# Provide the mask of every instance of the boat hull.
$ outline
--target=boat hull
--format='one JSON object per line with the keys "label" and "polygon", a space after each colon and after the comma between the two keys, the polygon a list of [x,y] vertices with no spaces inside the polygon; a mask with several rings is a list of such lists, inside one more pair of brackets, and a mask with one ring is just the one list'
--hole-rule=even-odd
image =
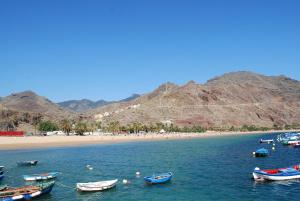
{"label": "boat hull", "polygon": [[32,175],[24,175],[23,177],[25,181],[40,181],[54,179],[58,176],[59,173],[57,172],[53,172],[51,173],[42,174]]}
{"label": "boat hull", "polygon": [[299,175],[283,176],[275,176],[263,174],[257,172],[253,172],[253,176],[254,180],[258,180],[259,181],[263,180],[276,181],[291,180],[296,179],[300,179],[300,173]]}
{"label": "boat hull", "polygon": [[17,165],[20,166],[33,166],[37,165],[38,161],[24,161],[22,162],[18,162]]}
{"label": "boat hull", "polygon": [[111,189],[115,187],[118,181],[117,179],[115,180],[105,181],[99,182],[81,183],[77,183],[76,187],[78,191],[84,192],[88,192],[103,191]]}
{"label": "boat hull", "polygon": [[[30,200],[39,197],[42,195],[47,194],[51,192],[55,183],[56,182],[53,182],[49,183],[45,186],[39,188],[41,189],[31,193],[26,193],[13,196],[3,197],[0,198],[1,201],[13,201]],[[1,196],[1,191],[0,194]]]}
{"label": "boat hull", "polygon": [[163,174],[162,178],[158,178],[162,176],[158,175],[156,176],[152,176],[144,177],[144,181],[148,184],[161,184],[166,183],[170,181],[171,181],[173,174],[174,173],[168,172],[170,173]]}

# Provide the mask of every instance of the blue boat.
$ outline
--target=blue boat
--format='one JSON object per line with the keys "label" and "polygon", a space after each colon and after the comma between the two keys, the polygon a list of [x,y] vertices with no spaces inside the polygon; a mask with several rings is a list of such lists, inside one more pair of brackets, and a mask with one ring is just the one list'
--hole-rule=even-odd
{"label": "blue boat", "polygon": [[1,181],[4,177],[4,172],[2,171],[0,171],[0,179]]}
{"label": "blue boat", "polygon": [[7,187],[7,188],[1,191],[0,192],[0,201],[12,201],[29,200],[42,196],[42,195],[50,193],[55,183],[54,181],[50,182],[37,184],[33,186],[27,186],[16,188]]}
{"label": "blue boat", "polygon": [[150,176],[144,177],[145,182],[149,183],[150,184],[159,184],[168,182],[172,179],[173,173],[171,172],[167,172],[169,173],[163,173]]}
{"label": "blue boat", "polygon": [[263,148],[260,149],[259,149],[255,152],[254,152],[256,157],[265,157],[269,155],[269,151],[267,149]]}
{"label": "blue boat", "polygon": [[57,172],[51,172],[49,173],[36,174],[30,175],[23,175],[24,180],[27,181],[38,181],[47,180],[54,179],[61,173]]}

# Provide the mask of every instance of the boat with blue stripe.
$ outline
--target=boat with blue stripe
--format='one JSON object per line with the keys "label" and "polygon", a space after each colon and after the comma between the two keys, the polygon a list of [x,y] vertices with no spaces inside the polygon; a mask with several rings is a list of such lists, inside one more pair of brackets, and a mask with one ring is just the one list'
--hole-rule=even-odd
{"label": "boat with blue stripe", "polygon": [[36,185],[30,186],[26,186],[17,188],[13,188],[9,187],[7,189],[0,191],[0,201],[13,201],[30,200],[41,196],[45,194],[47,194],[51,192],[53,187],[55,183],[53,180],[52,182],[42,183]]}
{"label": "boat with blue stripe", "polygon": [[28,175],[23,175],[24,180],[27,181],[38,181],[47,180],[54,179],[61,173],[57,172],[51,172],[49,173],[36,174]]}
{"label": "boat with blue stripe", "polygon": [[159,184],[168,182],[172,179],[173,175],[172,171],[167,173],[155,174],[151,176],[144,177],[145,182],[149,184]]}
{"label": "boat with blue stripe", "polygon": [[262,170],[259,168],[258,167],[254,169],[253,174],[253,178],[256,180],[261,181],[265,180],[274,181],[278,181],[296,179],[300,179],[300,165],[297,165],[289,167],[285,168],[273,169]]}

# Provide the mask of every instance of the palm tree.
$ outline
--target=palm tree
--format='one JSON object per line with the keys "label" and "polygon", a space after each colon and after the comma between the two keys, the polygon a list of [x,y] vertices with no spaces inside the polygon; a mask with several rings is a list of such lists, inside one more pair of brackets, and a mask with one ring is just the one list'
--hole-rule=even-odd
{"label": "palm tree", "polygon": [[35,134],[36,134],[37,129],[37,125],[41,122],[42,116],[41,114],[37,114],[33,116],[32,121],[33,126],[34,124]]}
{"label": "palm tree", "polygon": [[60,124],[61,125],[61,129],[66,133],[67,133],[68,136],[72,128],[72,126],[71,122],[67,119],[63,119]]}
{"label": "palm tree", "polygon": [[85,131],[86,133],[88,131],[87,124],[83,122],[78,122],[75,127],[75,132],[79,135],[83,135]]}
{"label": "palm tree", "polygon": [[143,125],[139,122],[134,122],[132,125],[134,132],[135,133],[139,133],[137,132],[141,131]]}
{"label": "palm tree", "polygon": [[108,131],[113,133],[114,134],[120,130],[120,125],[119,121],[113,121],[109,123],[108,126]]}

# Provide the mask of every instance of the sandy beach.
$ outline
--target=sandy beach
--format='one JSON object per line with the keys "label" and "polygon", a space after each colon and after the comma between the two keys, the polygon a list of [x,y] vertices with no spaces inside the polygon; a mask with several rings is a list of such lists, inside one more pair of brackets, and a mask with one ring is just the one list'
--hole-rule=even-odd
{"label": "sandy beach", "polygon": [[[197,138],[202,138],[222,136],[236,136],[252,134],[265,134],[285,132],[291,132],[291,130],[287,131],[281,131],[266,131],[244,132],[218,132],[210,131],[203,133],[176,133],[158,134],[154,133],[150,134],[137,134],[123,135],[125,134],[107,135],[95,136],[91,135],[87,136],[37,136],[15,137],[0,137],[0,149],[3,150],[26,149],[37,148],[58,147],[79,146],[89,145],[104,144],[111,144],[127,142],[151,141],[170,140],[175,140]],[[292,131],[295,132],[295,130]]]}

